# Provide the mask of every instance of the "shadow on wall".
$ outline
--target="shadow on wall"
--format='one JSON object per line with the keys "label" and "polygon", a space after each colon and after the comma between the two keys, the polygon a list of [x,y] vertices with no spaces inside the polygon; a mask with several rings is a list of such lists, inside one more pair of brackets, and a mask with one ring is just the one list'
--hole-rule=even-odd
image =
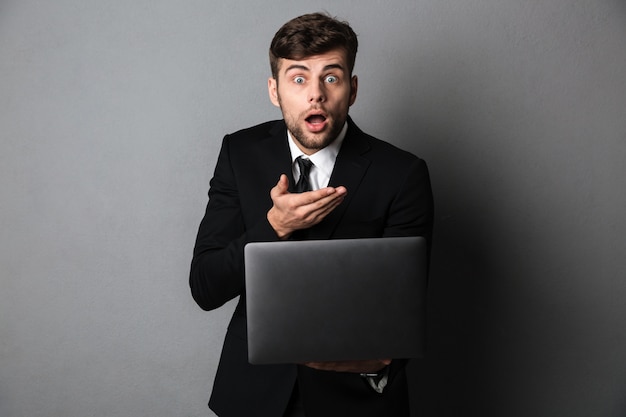
{"label": "shadow on wall", "polygon": [[[525,69],[502,74],[506,58],[491,58],[495,68],[481,68],[482,62],[470,60],[471,51],[457,51],[446,45],[446,55],[429,60],[422,55],[415,66],[400,65],[390,80],[419,78],[409,90],[393,83],[386,86],[394,100],[386,104],[395,111],[381,130],[412,145],[410,150],[428,160],[435,199],[435,221],[429,293],[428,357],[411,363],[415,415],[455,416],[464,415],[497,416],[508,410],[510,416],[536,415],[537,407],[547,412],[578,414],[580,406],[601,409],[624,407],[614,403],[620,368],[625,361],[617,351],[626,342],[611,330],[622,325],[623,307],[615,303],[615,284],[611,275],[616,267],[605,253],[616,250],[591,241],[599,224],[593,215],[599,208],[591,205],[595,185],[590,182],[589,164],[580,158],[598,144],[583,136],[575,136],[577,126],[564,126],[548,117],[560,111],[532,99],[539,91],[525,91],[531,84],[516,81]],[[589,294],[591,276],[595,293]],[[596,267],[604,267],[604,277]],[[581,118],[580,125],[590,122]],[[595,388],[600,383],[605,391]]]}

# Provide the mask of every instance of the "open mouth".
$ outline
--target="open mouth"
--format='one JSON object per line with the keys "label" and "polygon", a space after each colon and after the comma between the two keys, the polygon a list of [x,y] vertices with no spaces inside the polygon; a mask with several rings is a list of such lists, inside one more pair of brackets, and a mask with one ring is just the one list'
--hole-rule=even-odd
{"label": "open mouth", "polygon": [[312,124],[320,124],[325,122],[326,121],[326,117],[322,115],[311,115],[305,119],[307,123]]}
{"label": "open mouth", "polygon": [[305,118],[306,125],[310,132],[320,132],[325,129],[327,122],[327,117],[322,114],[312,114]]}

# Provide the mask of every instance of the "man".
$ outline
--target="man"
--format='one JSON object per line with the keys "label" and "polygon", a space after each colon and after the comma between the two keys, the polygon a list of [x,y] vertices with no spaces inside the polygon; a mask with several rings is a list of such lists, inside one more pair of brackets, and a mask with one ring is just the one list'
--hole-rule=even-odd
{"label": "man", "polygon": [[[209,405],[220,417],[347,416],[408,416],[408,396],[405,369],[406,360],[400,359],[276,365],[250,365],[247,360],[246,315],[243,261],[243,247],[248,242],[259,241],[407,236],[424,236],[430,241],[433,213],[431,189],[426,165],[421,159],[363,133],[347,115],[357,96],[358,78],[352,74],[357,50],[357,37],[349,25],[323,14],[309,14],[290,20],[276,34],[270,46],[271,76],[267,82],[271,102],[282,110],[283,120],[270,122],[240,131],[224,138],[209,192],[209,202],[198,232],[191,269],[190,284],[193,297],[204,310],[211,310],[238,296],[239,301],[229,325]],[[299,177],[314,191],[292,192]],[[305,168],[299,156],[313,162],[308,175],[300,175]]]}

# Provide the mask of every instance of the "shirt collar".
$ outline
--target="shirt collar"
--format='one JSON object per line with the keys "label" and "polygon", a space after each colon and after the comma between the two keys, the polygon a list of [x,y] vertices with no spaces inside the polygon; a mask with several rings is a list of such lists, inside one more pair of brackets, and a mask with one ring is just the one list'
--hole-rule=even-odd
{"label": "shirt collar", "polygon": [[329,177],[333,171],[336,158],[339,152],[342,143],[346,135],[348,127],[348,123],[346,122],[336,139],[329,145],[311,155],[305,155],[297,146],[294,139],[288,129],[287,131],[288,135],[288,140],[293,164],[296,158],[303,155],[312,161],[316,168],[317,168]]}

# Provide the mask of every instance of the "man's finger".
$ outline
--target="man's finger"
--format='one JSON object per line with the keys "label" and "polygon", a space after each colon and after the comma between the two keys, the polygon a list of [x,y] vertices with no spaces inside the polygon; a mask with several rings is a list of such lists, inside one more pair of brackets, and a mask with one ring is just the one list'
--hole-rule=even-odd
{"label": "man's finger", "polygon": [[348,191],[343,187],[327,187],[321,189],[302,193],[297,195],[298,201],[297,205],[305,206],[306,205],[314,205],[315,208],[318,208],[327,204],[338,198],[343,198]]}

